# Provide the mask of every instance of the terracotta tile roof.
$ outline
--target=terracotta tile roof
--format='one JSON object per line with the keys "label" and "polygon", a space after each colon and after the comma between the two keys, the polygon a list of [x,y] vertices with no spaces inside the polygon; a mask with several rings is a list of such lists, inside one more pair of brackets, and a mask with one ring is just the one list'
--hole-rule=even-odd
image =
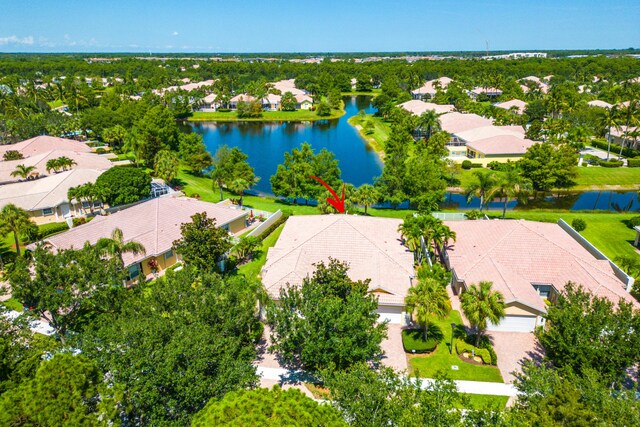
{"label": "terracotta tile roof", "polygon": [[523,114],[525,109],[528,104],[528,103],[518,99],[514,99],[512,100],[500,103],[495,103],[495,107],[501,108],[506,110],[510,110],[514,106],[518,114]]}
{"label": "terracotta tile roof", "polygon": [[530,75],[532,76],[527,76],[520,79],[521,80],[527,80],[532,81],[538,83],[542,82],[541,81],[541,79],[536,76]]}
{"label": "terracotta tile roof", "polygon": [[291,92],[294,96],[299,95],[306,95],[306,91],[299,89],[295,86],[295,79],[289,79],[287,80],[282,80],[272,83],[274,88],[280,90],[283,95],[286,92]]}
{"label": "terracotta tile roof", "polygon": [[354,280],[371,279],[369,291],[383,290],[377,293],[380,304],[403,305],[414,273],[413,264],[413,255],[401,242],[401,237],[397,230],[402,221],[398,219],[340,215],[314,215],[312,216],[293,216],[289,218],[275,246],[269,249],[265,265],[262,270],[262,283],[272,298],[278,298],[280,290],[288,284],[299,286],[304,278],[311,275],[315,270],[314,264],[323,261],[327,262],[330,257],[346,262],[350,265],[349,276]]}
{"label": "terracotta tile roof", "polygon": [[447,113],[439,117],[442,129],[452,134],[456,134],[467,130],[492,125],[492,120],[472,113],[468,114],[457,112],[453,112]]}
{"label": "terracotta tile roof", "polygon": [[415,115],[419,116],[427,111],[432,110],[439,114],[448,113],[453,111],[455,107],[452,105],[442,105],[431,103],[426,102],[419,100],[410,100],[405,102],[398,105],[398,107],[402,108],[410,112]]}
{"label": "terracotta tile roof", "polygon": [[230,102],[234,103],[242,101],[247,102],[251,102],[255,101],[256,98],[252,96],[245,93],[243,93],[235,96],[230,99]]}
{"label": "terracotta tile roof", "polygon": [[54,137],[46,135],[42,135],[13,144],[5,145],[0,145],[0,156],[4,154],[6,151],[13,150],[21,152],[25,158],[54,150],[63,150],[88,153],[92,151],[90,147],[85,143],[69,139]]}
{"label": "terracotta tile roof", "polygon": [[436,82],[440,82],[441,89],[446,89],[449,83],[453,82],[453,79],[446,77],[441,77],[441,78],[428,81],[421,87],[412,91],[412,94],[421,95],[427,94],[430,95],[435,95],[437,91],[435,85]]}
{"label": "terracotta tile roof", "polygon": [[34,180],[8,184],[0,186],[0,208],[8,204],[14,204],[17,206],[29,211],[55,207],[68,202],[67,193],[69,188],[95,181],[104,171],[100,170],[84,169],[74,169],[43,178]]}
{"label": "terracotta tile roof", "polygon": [[520,136],[510,135],[499,135],[473,141],[466,144],[469,148],[487,155],[524,155],[530,147],[536,143],[528,139],[524,139]]}
{"label": "terracotta tile roof", "polygon": [[[48,160],[55,159],[64,156],[73,160],[77,163],[71,168],[76,169],[86,169],[105,170],[110,168],[114,165],[110,160],[103,156],[92,153],[80,152],[65,150],[53,150],[28,157],[24,159],[12,161],[0,161],[0,183],[18,181],[18,178],[10,176],[18,165],[33,166],[35,167],[40,176],[50,175],[46,169],[46,164]],[[51,174],[55,174],[52,170]]]}
{"label": "terracotta tile roof", "polygon": [[532,284],[551,284],[560,292],[569,281],[583,286],[596,295],[608,298],[616,303],[621,299],[632,302],[636,307],[640,306],[626,290],[626,285],[617,278],[609,262],[597,259],[592,255],[557,224],[533,222],[521,220],[494,220],[490,221],[449,221],[445,223],[456,233],[457,239],[447,250],[450,265],[459,279],[465,282],[467,286],[484,280],[493,282],[495,288],[502,292],[507,302],[517,301],[534,308],[540,312],[546,312],[545,304],[535,291]]}
{"label": "terracotta tile roof", "polygon": [[246,211],[231,208],[190,198],[169,195],[156,198],[105,216],[98,216],[88,223],[82,225],[60,234],[49,237],[45,240],[55,248],[81,248],[86,241],[94,245],[101,237],[110,237],[115,228],[121,228],[125,241],[137,241],[145,247],[146,255],[134,256],[130,254],[125,254],[122,259],[127,266],[146,258],[164,253],[171,249],[173,241],[181,238],[180,225],[191,221],[191,216],[197,213],[206,212],[209,218],[216,218],[216,226],[222,226],[247,215]]}
{"label": "terracotta tile roof", "polygon": [[518,126],[499,126],[490,125],[486,126],[477,127],[460,132],[456,132],[455,135],[459,138],[465,141],[470,142],[497,136],[511,136],[523,139],[524,137],[524,133],[522,127]]}

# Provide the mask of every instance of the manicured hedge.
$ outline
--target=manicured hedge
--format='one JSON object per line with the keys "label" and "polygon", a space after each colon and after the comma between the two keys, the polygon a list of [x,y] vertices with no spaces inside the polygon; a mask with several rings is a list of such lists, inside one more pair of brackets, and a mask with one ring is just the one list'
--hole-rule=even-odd
{"label": "manicured hedge", "polygon": [[623,162],[619,160],[610,159],[607,161],[600,161],[599,164],[600,166],[608,168],[617,168],[622,166]]}
{"label": "manicured hedge", "polygon": [[472,353],[472,350],[475,355],[480,357],[484,363],[489,365],[493,364],[492,362],[491,353],[488,349],[482,348],[478,348],[461,340],[457,340],[455,346],[456,351],[459,355],[465,352]]}
{"label": "manicured hedge", "polygon": [[640,158],[636,158],[632,159],[627,159],[627,166],[630,167],[640,167]]}
{"label": "manicured hedge", "polygon": [[58,223],[51,223],[40,225],[38,228],[38,239],[40,240],[52,235],[68,230],[70,228],[66,222],[60,222]]}
{"label": "manicured hedge", "polygon": [[422,329],[411,329],[402,331],[402,339],[405,352],[410,353],[429,353],[435,350],[438,344],[438,340],[434,338],[428,338],[425,342],[424,337],[424,333]]}
{"label": "manicured hedge", "polygon": [[[593,140],[588,144],[597,148],[602,149],[606,151],[608,147],[608,142],[605,140]],[[625,147],[621,153],[626,157],[634,157],[638,155],[638,152],[634,150]],[[616,144],[612,143],[610,147],[610,153],[620,153],[620,146]]]}
{"label": "manicured hedge", "polygon": [[291,216],[291,212],[287,210],[283,210],[282,212],[282,216],[266,229],[263,233],[258,236],[261,240],[263,240],[267,237],[273,232],[288,219],[289,216]]}

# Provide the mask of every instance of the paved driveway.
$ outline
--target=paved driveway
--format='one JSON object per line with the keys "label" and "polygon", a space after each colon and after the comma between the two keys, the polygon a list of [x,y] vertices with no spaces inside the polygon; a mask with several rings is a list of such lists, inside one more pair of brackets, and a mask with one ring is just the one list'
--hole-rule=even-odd
{"label": "paved driveway", "polygon": [[520,373],[523,360],[528,359],[539,359],[541,356],[541,350],[533,333],[514,332],[498,332],[492,331],[487,334],[492,338],[494,349],[498,358],[498,367],[506,383],[511,383],[514,378],[512,372],[516,371]]}
{"label": "paved driveway", "polygon": [[383,364],[400,371],[407,371],[407,359],[402,344],[401,325],[397,324],[388,324],[387,327],[388,338],[382,341],[381,347],[385,354],[382,360]]}

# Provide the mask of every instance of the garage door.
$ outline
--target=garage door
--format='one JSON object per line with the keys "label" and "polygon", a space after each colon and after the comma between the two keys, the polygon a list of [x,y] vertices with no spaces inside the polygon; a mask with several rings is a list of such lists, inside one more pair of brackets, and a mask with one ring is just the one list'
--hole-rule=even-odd
{"label": "garage door", "polygon": [[379,317],[379,321],[388,320],[392,324],[402,324],[404,316],[402,307],[386,306],[380,306],[377,310]]}
{"label": "garage door", "polygon": [[535,329],[536,323],[536,316],[529,316],[507,315],[498,325],[494,325],[489,322],[488,326],[488,330],[492,331],[515,332],[531,332]]}

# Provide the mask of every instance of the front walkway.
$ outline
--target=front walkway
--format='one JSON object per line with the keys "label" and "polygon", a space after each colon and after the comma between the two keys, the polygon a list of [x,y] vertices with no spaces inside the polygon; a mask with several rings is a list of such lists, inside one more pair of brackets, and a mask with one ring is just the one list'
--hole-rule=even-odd
{"label": "front walkway", "polygon": [[398,371],[407,371],[408,368],[407,361],[402,342],[402,329],[400,324],[387,324],[387,331],[388,337],[382,341],[381,348],[385,354],[381,361],[384,365],[392,368]]}

